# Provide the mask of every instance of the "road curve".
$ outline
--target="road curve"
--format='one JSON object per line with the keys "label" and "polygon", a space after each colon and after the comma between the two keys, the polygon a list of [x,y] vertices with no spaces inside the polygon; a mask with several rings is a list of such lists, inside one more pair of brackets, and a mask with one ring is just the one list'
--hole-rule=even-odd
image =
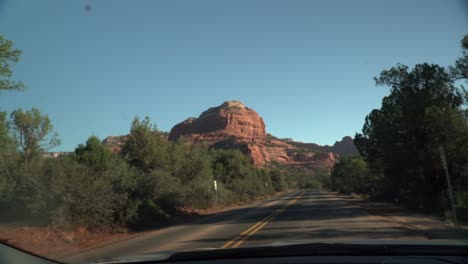
{"label": "road curve", "polygon": [[370,214],[358,206],[350,204],[337,196],[330,193],[318,190],[306,190],[295,192],[279,197],[269,199],[233,210],[208,216],[192,222],[174,226],[155,231],[149,232],[135,238],[81,253],[60,260],[65,262],[80,263],[124,256],[135,255],[153,252],[194,249],[248,247],[252,246],[267,245],[281,241],[312,239],[321,240],[391,239],[403,239],[408,240],[427,239],[423,234],[404,227],[400,224],[388,221],[383,217]]}

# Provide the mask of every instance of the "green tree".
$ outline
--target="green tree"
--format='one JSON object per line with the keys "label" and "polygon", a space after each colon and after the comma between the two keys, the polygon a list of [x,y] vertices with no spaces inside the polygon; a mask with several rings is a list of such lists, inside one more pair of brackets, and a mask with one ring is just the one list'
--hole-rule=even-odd
{"label": "green tree", "polygon": [[79,164],[74,160],[67,157],[56,159],[45,159],[42,168],[34,170],[34,177],[30,177],[34,184],[34,190],[32,190],[30,195],[32,199],[27,202],[28,206],[36,216],[41,216],[45,217],[49,223],[53,223],[63,227],[68,227],[73,228],[78,226],[91,228],[111,226],[115,224],[114,217],[118,209],[118,204],[117,193],[113,191],[113,186],[110,179],[83,164]]}
{"label": "green tree", "polygon": [[278,192],[285,191],[288,189],[288,184],[286,179],[286,175],[281,171],[280,170],[275,168],[270,170],[270,175],[274,189]]}
{"label": "green tree", "polygon": [[100,139],[95,136],[90,136],[87,141],[85,145],[81,144],[75,149],[75,154],[78,161],[92,167],[97,170],[104,170],[108,168],[108,164],[110,160],[111,153],[102,143]]}
{"label": "green tree", "polygon": [[7,118],[7,112],[0,112],[0,173],[2,172],[6,174],[9,174],[7,163],[12,157],[16,156],[16,145],[14,140],[11,136]]}
{"label": "green tree", "polygon": [[132,165],[145,172],[149,172],[155,169],[167,169],[169,162],[169,144],[164,135],[158,131],[155,125],[151,124],[149,117],[145,117],[145,119],[141,121],[136,117],[132,123],[130,133],[123,147],[123,153],[125,157]]}
{"label": "green tree", "polygon": [[122,158],[116,155],[111,155],[106,164],[106,170],[100,172],[97,175],[107,179],[112,187],[112,191],[114,198],[112,204],[115,209],[113,213],[113,224],[124,226],[132,223],[137,220],[137,210],[141,203],[142,202],[135,198],[138,191],[138,185],[140,178],[140,174],[136,171]]}
{"label": "green tree", "polygon": [[379,77],[375,78],[377,85],[390,86],[390,94],[383,99],[381,108],[373,110],[367,117],[361,134],[356,135],[355,144],[368,163],[370,168],[375,175],[383,175],[381,193],[383,198],[392,199],[396,198],[412,206],[433,210],[439,205],[444,203],[446,184],[440,161],[438,147],[443,146],[446,152],[450,170],[457,182],[462,181],[468,177],[462,168],[466,167],[468,155],[466,150],[468,130],[467,120],[463,108],[466,104],[465,97],[465,91],[453,82],[464,75],[463,65],[459,63],[449,71],[442,67],[425,63],[415,65],[413,69],[403,65],[398,65],[388,70],[383,71]]}
{"label": "green tree", "polygon": [[223,183],[228,185],[232,183],[235,178],[244,178],[248,176],[252,171],[252,167],[251,162],[245,154],[238,150],[213,150],[213,167],[215,179]]}
{"label": "green tree", "polygon": [[49,115],[42,115],[38,109],[34,108],[28,111],[24,111],[21,109],[16,110],[11,113],[11,119],[12,129],[16,137],[22,156],[25,165],[27,166],[32,159],[33,158],[44,151],[59,145],[60,141],[57,133],[54,133],[52,137],[48,137],[53,131],[53,126],[48,116]]}
{"label": "green tree", "polygon": [[255,177],[258,178],[259,183],[261,187],[259,191],[258,195],[265,195],[270,194],[275,192],[272,180],[268,169],[256,169],[254,170],[255,174]]}
{"label": "green tree", "polygon": [[182,168],[173,176],[177,177],[185,188],[184,193],[185,193],[184,204],[194,208],[207,208],[214,200],[213,179],[214,181],[211,165],[211,158],[207,147],[200,145],[192,145],[188,146],[188,150],[182,161],[180,163]]}
{"label": "green tree", "polygon": [[462,52],[462,57],[456,60],[455,65],[450,67],[449,68],[453,79],[456,80],[463,79],[467,79],[468,77],[468,35],[465,35],[461,42]]}
{"label": "green tree", "polygon": [[332,190],[334,190],[349,194],[354,192],[355,193],[366,194],[371,193],[372,185],[373,183],[369,176],[369,171],[366,163],[361,156],[354,156],[352,157],[344,157],[339,160],[334,166],[332,170],[331,177],[331,186]]}
{"label": "green tree", "polygon": [[1,34],[0,36],[0,90],[21,90],[25,88],[22,82],[9,80],[13,74],[11,69],[11,65],[19,61],[22,51],[14,48],[13,47],[13,42],[4,38]]}
{"label": "green tree", "polygon": [[15,182],[13,173],[16,165],[17,159],[17,155],[15,143],[11,137],[9,131],[6,112],[0,112],[0,203],[5,202],[11,201],[14,195]]}
{"label": "green tree", "polygon": [[246,201],[256,196],[255,189],[255,177],[252,164],[248,157],[238,150],[217,149],[212,151],[213,163],[212,161],[213,176],[215,180],[217,180],[219,186],[229,191],[225,193],[225,197],[221,196],[222,202],[229,203],[239,201]]}

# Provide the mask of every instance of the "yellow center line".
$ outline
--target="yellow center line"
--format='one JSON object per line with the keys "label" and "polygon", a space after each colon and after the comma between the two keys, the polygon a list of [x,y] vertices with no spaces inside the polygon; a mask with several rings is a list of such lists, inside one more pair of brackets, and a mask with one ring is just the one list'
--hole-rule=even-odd
{"label": "yellow center line", "polygon": [[303,192],[290,201],[279,209],[274,212],[270,215],[258,222],[254,225],[250,227],[239,235],[230,241],[224,244],[221,248],[224,249],[229,247],[233,248],[237,248],[251,236],[257,232],[262,228],[271,220],[276,216],[284,211],[298,200],[303,195],[304,191]]}
{"label": "yellow center line", "polygon": [[[266,221],[276,214],[279,209],[277,211],[261,220],[254,225],[250,227],[235,238],[223,245],[221,248],[227,248],[233,244],[242,237],[246,235],[251,231],[261,224],[265,221]],[[285,204],[283,207],[286,206]]]}

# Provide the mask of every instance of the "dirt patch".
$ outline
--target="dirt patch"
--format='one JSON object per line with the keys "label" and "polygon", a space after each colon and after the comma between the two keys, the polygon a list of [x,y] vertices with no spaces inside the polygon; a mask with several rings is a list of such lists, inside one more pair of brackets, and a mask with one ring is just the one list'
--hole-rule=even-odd
{"label": "dirt patch", "polygon": [[98,245],[104,241],[108,241],[124,239],[132,235],[127,232],[123,231],[118,233],[109,231],[89,231],[83,228],[78,228],[73,231],[62,231],[56,228],[50,226],[46,227],[17,226],[7,225],[0,225],[0,241],[14,246],[41,256],[52,256],[64,252],[68,252],[83,248],[86,248]]}

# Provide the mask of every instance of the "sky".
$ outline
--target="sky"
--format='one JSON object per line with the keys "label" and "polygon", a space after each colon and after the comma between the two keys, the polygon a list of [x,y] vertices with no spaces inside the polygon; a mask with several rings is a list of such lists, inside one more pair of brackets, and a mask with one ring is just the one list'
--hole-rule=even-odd
{"label": "sky", "polygon": [[29,0],[0,0],[0,33],[23,52],[21,61],[13,66],[14,74],[13,79],[23,81],[28,88],[25,92],[0,92],[0,110],[9,112],[17,108],[28,109],[36,107],[49,116],[62,141],[55,151],[70,151],[92,135],[103,137],[127,134],[134,116],[149,116],[161,131],[169,131],[174,125],[207,109],[228,100],[238,100],[258,112],[265,122],[267,132],[279,137],[293,138],[298,141],[331,144],[347,135],[352,136],[361,130],[366,116],[371,110],[379,107],[383,97],[389,93],[388,87],[376,87],[373,78],[383,70],[400,63],[411,66],[417,63],[428,62],[446,66],[452,64],[461,54],[460,41],[464,34],[468,34],[468,1],[419,1],[397,0],[390,1],[238,0],[145,0],[134,1],[108,0]]}

